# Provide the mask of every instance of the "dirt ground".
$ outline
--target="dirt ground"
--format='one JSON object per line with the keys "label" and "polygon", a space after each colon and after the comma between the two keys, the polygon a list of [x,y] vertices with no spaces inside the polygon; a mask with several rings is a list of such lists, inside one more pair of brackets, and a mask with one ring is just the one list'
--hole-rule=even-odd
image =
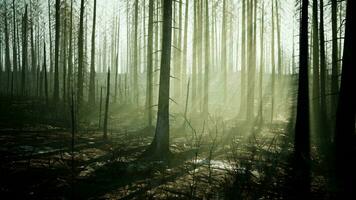
{"label": "dirt ground", "polygon": [[[124,111],[119,114],[110,114],[109,138],[104,141],[102,131],[98,128],[96,123],[87,123],[80,124],[80,131],[75,132],[73,150],[71,129],[47,123],[36,123],[46,120],[39,120],[35,122],[26,116],[19,120],[3,114],[0,131],[0,187],[1,199],[225,199],[231,196],[247,199],[283,199],[284,194],[290,189],[286,181],[289,169],[288,158],[292,149],[291,137],[287,134],[290,122],[281,120],[271,124],[253,124],[245,125],[237,120],[226,120],[216,117],[212,117],[206,122],[198,123],[199,118],[192,118],[191,122],[174,121],[171,128],[170,145],[171,155],[168,161],[155,161],[142,156],[153,138],[153,129],[145,128],[141,111],[134,112]],[[38,110],[34,110],[33,115],[38,115]]]}

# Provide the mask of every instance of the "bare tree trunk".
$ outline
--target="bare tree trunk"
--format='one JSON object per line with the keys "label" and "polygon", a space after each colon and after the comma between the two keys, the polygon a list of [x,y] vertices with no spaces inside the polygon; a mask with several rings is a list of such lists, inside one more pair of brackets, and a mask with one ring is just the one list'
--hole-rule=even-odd
{"label": "bare tree trunk", "polygon": [[58,102],[59,98],[59,49],[60,31],[60,0],[56,0],[56,5],[55,3],[56,10],[55,19],[56,23],[55,24],[55,59],[54,84],[54,102]]}
{"label": "bare tree trunk", "polygon": [[271,55],[272,73],[272,79],[271,83],[272,87],[271,100],[271,122],[273,122],[274,115],[274,111],[275,97],[274,98],[275,92],[275,40],[274,36],[275,30],[275,26],[274,17],[275,19],[274,12],[274,4],[272,1],[272,13],[271,11],[272,17],[272,28],[271,51]]}
{"label": "bare tree trunk", "polygon": [[308,45],[308,0],[302,0],[300,29],[299,56],[299,78],[298,85],[297,112],[295,130],[294,152],[295,156],[295,176],[295,181],[296,195],[297,199],[308,199],[310,191],[310,138],[309,127],[310,129],[309,120],[309,97],[308,74],[308,56],[309,52]]}
{"label": "bare tree trunk", "polygon": [[148,127],[152,127],[152,118],[153,90],[152,92],[153,84],[153,80],[152,82],[153,76],[153,59],[152,61],[153,53],[153,22],[154,0],[149,0],[149,12],[148,27],[148,31],[147,52],[147,91],[146,95],[147,95],[146,99],[147,113]]}
{"label": "bare tree trunk", "polygon": [[157,122],[154,140],[151,145],[151,149],[153,157],[160,159],[164,159],[168,156],[169,150],[169,101],[170,79],[170,69],[171,47],[172,25],[172,0],[164,0],[163,7],[163,24],[162,47],[161,63],[160,74],[159,97],[158,103]]}
{"label": "bare tree trunk", "polygon": [[22,63],[21,82],[21,95],[25,96],[26,89],[25,85],[26,79],[26,74],[28,66],[27,53],[27,19],[28,21],[27,12],[27,3],[25,7],[25,12],[22,21]]}
{"label": "bare tree trunk", "polygon": [[15,88],[17,88],[18,85],[17,82],[18,67],[17,62],[17,51],[16,44],[17,46],[16,39],[16,17],[15,4],[15,0],[13,0],[13,4],[12,2],[13,8],[13,68],[14,78],[13,80]]}
{"label": "bare tree trunk", "polygon": [[[331,6],[332,36],[332,69],[331,90],[331,95],[332,93],[331,100],[331,115],[333,119],[335,114],[336,114],[337,104],[338,95],[337,95],[339,88],[339,71],[338,58],[339,60],[338,53],[338,41],[337,28],[338,30],[337,23],[337,0],[331,0]],[[332,125],[332,130],[334,130],[334,128]]]}
{"label": "bare tree trunk", "polygon": [[246,39],[246,0],[242,0],[242,20],[241,25],[242,23],[241,32],[241,75],[240,92],[241,90],[240,95],[241,99],[240,100],[240,112],[239,110],[240,116],[245,116],[246,110],[246,85]]}
{"label": "bare tree trunk", "polygon": [[204,86],[204,90],[203,109],[203,113],[207,118],[209,111],[209,106],[208,108],[209,100],[209,77],[210,63],[209,58],[210,60],[210,47],[209,28],[209,4],[208,0],[206,0],[205,3],[205,71]]}
{"label": "bare tree trunk", "polygon": [[349,0],[346,3],[346,16],[345,35],[343,56],[342,71],[340,89],[338,104],[336,115],[335,138],[335,163],[337,191],[337,199],[355,199],[356,195],[355,186],[356,174],[354,170],[356,166],[355,165],[355,123],[356,101],[355,89],[356,81],[356,69],[354,64],[355,46],[355,28],[354,30],[355,24],[353,12],[356,8],[355,5],[355,1]]}
{"label": "bare tree trunk", "polygon": [[[83,101],[83,96],[84,72],[84,51],[83,53],[84,47],[84,29],[83,25],[84,21],[84,0],[81,0],[80,13],[79,31],[78,38],[78,66],[77,85],[77,97],[78,111],[80,112],[82,108],[81,108]],[[81,114],[78,115],[79,118],[80,120]]]}
{"label": "bare tree trunk", "polygon": [[91,50],[91,61],[90,72],[89,91],[89,97],[88,101],[89,105],[94,105],[95,103],[95,38],[96,20],[96,0],[94,0],[93,23],[92,31],[91,44],[92,45]]}
{"label": "bare tree trunk", "polygon": [[107,87],[106,92],[107,92],[106,97],[105,110],[104,121],[103,128],[104,126],[103,137],[105,139],[107,139],[107,131],[108,119],[109,105],[110,89],[110,68],[108,68],[107,83]]}

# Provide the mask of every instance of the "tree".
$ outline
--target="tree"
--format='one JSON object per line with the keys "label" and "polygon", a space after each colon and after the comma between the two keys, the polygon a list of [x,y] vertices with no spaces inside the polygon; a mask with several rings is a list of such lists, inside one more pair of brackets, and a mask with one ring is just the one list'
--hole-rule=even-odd
{"label": "tree", "polygon": [[309,115],[309,97],[308,74],[308,56],[309,52],[308,45],[308,8],[309,0],[302,0],[301,11],[300,31],[299,54],[299,75],[298,88],[297,107],[297,111],[295,129],[294,151],[295,161],[294,160],[295,180],[296,196],[300,199],[308,199],[310,190],[310,148]]}
{"label": "tree", "polygon": [[246,111],[246,86],[246,0],[242,0],[242,6],[241,29],[241,73],[240,77],[241,81],[240,85],[241,87],[240,98],[241,96],[240,103],[240,111],[239,111],[241,116],[244,116]]}
{"label": "tree", "polygon": [[138,53],[139,49],[138,48],[138,0],[135,0],[134,7],[135,7],[134,20],[134,38],[133,61],[134,61],[133,66],[133,82],[134,102],[138,108],[139,101],[139,97],[138,79],[138,66],[139,64],[138,59],[139,61]]}
{"label": "tree", "polygon": [[73,29],[73,0],[71,0],[70,11],[70,17],[69,34],[69,41],[68,58],[68,76],[67,81],[68,79],[68,85],[67,83],[68,88],[67,91],[71,91],[73,88],[73,68]]}
{"label": "tree", "polygon": [[337,28],[338,30],[337,23],[337,0],[331,0],[331,6],[332,36],[332,69],[331,90],[331,94],[332,92],[331,101],[331,115],[334,116],[336,112],[337,104],[337,99],[338,95],[337,95],[339,88],[339,80],[338,53],[338,41]]}
{"label": "tree", "polygon": [[227,103],[227,64],[226,40],[226,0],[223,0],[222,22],[221,37],[221,65],[223,76],[222,74],[223,94],[223,102]]}
{"label": "tree", "polygon": [[147,53],[147,87],[146,100],[147,112],[148,126],[151,127],[152,125],[152,114],[153,94],[153,80],[152,82],[153,76],[153,66],[152,68],[153,62],[152,58],[153,56],[153,18],[154,4],[154,0],[149,0],[149,15],[148,24]]}
{"label": "tree", "polygon": [[44,88],[46,104],[48,104],[48,82],[47,75],[46,54],[46,44],[44,40],[43,45],[44,45],[43,48],[43,63],[42,72],[44,75]]}
{"label": "tree", "polygon": [[170,75],[170,69],[171,47],[172,25],[172,0],[163,0],[163,27],[162,44],[161,65],[160,72],[159,95],[158,103],[157,122],[155,136],[151,145],[150,149],[154,158],[164,159],[168,156],[169,148],[169,107]]}
{"label": "tree", "polygon": [[78,66],[77,85],[77,103],[80,109],[83,102],[83,96],[84,68],[84,51],[83,53],[84,47],[84,29],[83,25],[84,19],[84,0],[81,0],[80,13],[79,31],[78,36]]}
{"label": "tree", "polygon": [[313,0],[312,5],[312,64],[313,70],[312,95],[313,99],[312,101],[314,126],[313,130],[319,133],[320,125],[320,92],[319,63],[319,58],[320,60],[319,53],[320,53],[319,48],[320,47],[319,42],[318,18],[318,2],[317,0]]}
{"label": "tree", "polygon": [[336,115],[335,136],[335,166],[337,193],[337,199],[356,199],[356,191],[354,190],[356,178],[355,167],[355,124],[356,100],[355,88],[356,82],[356,69],[354,65],[355,45],[354,47],[355,42],[354,37],[356,33],[354,28],[355,24],[353,12],[356,8],[355,1],[348,0],[346,7],[346,14],[345,35],[343,56],[342,67],[342,71],[338,104]]}
{"label": "tree", "polygon": [[9,93],[10,84],[11,80],[10,75],[11,69],[10,54],[9,39],[9,35],[7,15],[7,11],[6,0],[4,5],[5,9],[4,17],[5,29],[5,64],[5,71],[7,75],[7,92]]}
{"label": "tree", "polygon": [[209,25],[209,4],[208,0],[206,0],[205,3],[205,70],[204,87],[204,91],[203,108],[203,112],[206,117],[209,111],[208,109],[209,97],[209,77],[210,63],[209,58],[210,60],[210,50]]}
{"label": "tree", "polygon": [[27,56],[27,20],[28,22],[27,13],[27,3],[25,7],[25,12],[22,19],[22,60],[21,85],[21,94],[24,95],[25,95],[26,90],[25,86],[26,76],[27,67],[28,63]]}
{"label": "tree", "polygon": [[260,27],[260,65],[259,84],[259,112],[260,122],[263,122],[263,83],[264,65],[264,2],[262,2],[261,20]]}
{"label": "tree", "polygon": [[92,32],[91,43],[92,47],[91,48],[91,57],[90,72],[89,91],[89,97],[88,101],[89,105],[94,105],[95,103],[95,37],[96,19],[96,0],[94,0],[93,23]]}
{"label": "tree", "polygon": [[57,102],[59,99],[59,49],[60,31],[60,0],[56,0],[55,9],[56,7],[55,18],[55,62],[54,81],[54,102]]}
{"label": "tree", "polygon": [[274,4],[272,1],[272,10],[271,14],[272,22],[272,30],[271,37],[272,35],[271,44],[271,55],[272,73],[271,83],[272,87],[271,102],[271,123],[273,120],[274,116],[274,112],[275,96],[274,98],[275,92],[275,66],[275,36],[274,34],[275,30],[275,26],[274,17],[275,19],[274,12]]}
{"label": "tree", "polygon": [[324,7],[323,0],[320,0],[320,31],[319,29],[320,37],[320,112],[321,134],[320,136],[322,144],[325,148],[328,145],[331,138],[329,132],[329,128],[327,128],[328,125],[327,120],[326,89],[326,58],[325,45],[324,24]]}
{"label": "tree", "polygon": [[13,66],[14,78],[13,82],[15,83],[15,87],[17,87],[17,72],[18,68],[17,61],[17,56],[16,39],[16,17],[15,4],[15,0],[13,0],[13,4],[12,2],[13,8]]}
{"label": "tree", "polygon": [[107,132],[108,118],[109,106],[110,90],[110,68],[108,68],[107,81],[107,86],[106,93],[107,91],[106,98],[105,107],[104,122],[103,127],[104,129],[103,134],[103,138],[106,139],[107,139]]}

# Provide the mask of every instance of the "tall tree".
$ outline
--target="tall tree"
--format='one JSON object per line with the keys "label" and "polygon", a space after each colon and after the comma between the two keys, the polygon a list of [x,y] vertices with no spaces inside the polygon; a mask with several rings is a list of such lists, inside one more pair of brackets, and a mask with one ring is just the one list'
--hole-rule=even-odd
{"label": "tall tree", "polygon": [[92,29],[91,46],[92,44],[91,51],[91,59],[90,72],[89,91],[89,97],[88,101],[89,105],[94,105],[95,103],[95,38],[96,20],[96,0],[94,0],[94,6],[93,4],[94,9],[93,14],[93,24]]}
{"label": "tall tree", "polygon": [[16,88],[17,86],[17,74],[18,70],[17,59],[16,36],[16,23],[17,25],[16,18],[16,13],[15,4],[15,0],[13,0],[12,7],[13,5],[13,65],[14,79],[13,81],[15,85]]}
{"label": "tall tree", "polygon": [[209,97],[209,80],[210,60],[210,45],[209,30],[210,32],[209,25],[209,4],[208,0],[206,0],[205,3],[205,68],[204,87],[204,91],[203,108],[203,112],[206,117],[209,111],[208,109]]}
{"label": "tall tree", "polygon": [[153,66],[153,59],[152,61],[153,55],[153,18],[154,12],[153,14],[154,8],[154,0],[149,0],[149,15],[148,24],[147,53],[147,87],[146,100],[147,112],[148,126],[151,127],[152,125],[152,114],[153,94]]}
{"label": "tall tree", "polygon": [[331,0],[331,6],[332,36],[332,69],[331,90],[331,94],[332,92],[331,101],[331,115],[334,116],[336,112],[337,104],[337,99],[338,95],[337,95],[339,88],[339,80],[338,53],[338,41],[337,28],[338,30],[337,23],[337,0]]}
{"label": "tall tree", "polygon": [[308,82],[308,56],[309,52],[308,45],[308,8],[309,0],[302,0],[301,11],[300,29],[299,54],[299,75],[298,88],[297,107],[297,111],[295,129],[295,136],[294,147],[295,161],[294,165],[295,173],[295,186],[297,191],[296,196],[300,199],[308,199],[310,190],[310,138],[309,111],[309,89]]}
{"label": "tall tree", "polygon": [[318,19],[318,0],[313,0],[312,5],[312,65],[313,69],[312,96],[312,100],[314,128],[312,129],[317,132],[320,128],[320,90],[319,61],[320,57],[319,56],[320,51],[319,50],[319,40]]}
{"label": "tall tree", "polygon": [[134,7],[134,38],[133,61],[133,82],[134,102],[138,108],[139,101],[139,97],[138,79],[139,58],[138,53],[139,50],[138,45],[138,11],[139,13],[138,2],[140,0],[135,0]]}
{"label": "tall tree", "polygon": [[240,86],[241,90],[240,98],[241,96],[240,103],[240,111],[239,111],[241,116],[245,116],[246,110],[246,94],[245,96],[246,92],[246,59],[246,0],[242,0],[242,5],[241,28],[241,72],[240,79],[241,81]]}
{"label": "tall tree", "polygon": [[104,120],[103,129],[104,127],[103,134],[103,138],[106,139],[107,139],[107,134],[108,118],[109,106],[110,90],[110,68],[108,68],[107,81],[107,86],[106,90],[107,94],[106,94],[105,111]]}
{"label": "tall tree", "polygon": [[9,36],[8,23],[7,9],[6,0],[4,6],[5,7],[4,18],[5,28],[4,32],[5,30],[5,71],[7,75],[7,92],[11,92],[8,90],[10,89],[11,81],[10,72],[11,74],[11,69],[10,52]]}
{"label": "tall tree", "polygon": [[77,85],[77,103],[80,109],[83,102],[83,95],[84,75],[84,29],[84,0],[81,0],[80,13],[79,31],[78,36],[78,66]]}
{"label": "tall tree", "polygon": [[49,80],[49,86],[52,87],[52,83],[53,77],[52,79],[53,69],[53,54],[52,49],[53,51],[52,42],[52,28],[51,17],[52,19],[51,10],[51,4],[50,0],[48,0],[48,20],[49,42],[49,57],[50,61]]}
{"label": "tall tree", "polygon": [[172,0],[163,0],[163,26],[162,45],[161,64],[160,73],[159,96],[158,102],[157,123],[156,127],[155,136],[151,145],[152,155],[160,159],[164,159],[168,156],[169,148],[169,101],[170,79],[171,41],[172,31]]}
{"label": "tall tree", "polygon": [[187,70],[187,59],[188,41],[188,25],[189,7],[189,0],[186,0],[185,4],[185,8],[184,31],[183,48],[183,53],[182,60],[183,58],[182,65],[183,68],[182,73],[182,82],[181,80],[182,87],[181,85],[182,90],[182,94],[185,87],[184,86],[186,82]]}
{"label": "tall tree", "polygon": [[27,25],[28,21],[27,12],[27,3],[25,7],[25,12],[22,18],[22,61],[21,80],[21,95],[25,95],[26,89],[25,85],[27,68],[28,68],[27,51]]}
{"label": "tall tree", "polygon": [[261,19],[260,28],[260,62],[259,87],[259,116],[262,123],[263,120],[263,84],[264,66],[264,2],[262,1]]}
{"label": "tall tree", "polygon": [[227,98],[227,64],[226,40],[226,0],[223,0],[222,22],[221,37],[221,64],[222,72],[223,96],[223,100],[226,104]]}
{"label": "tall tree", "polygon": [[71,91],[72,90],[74,81],[73,80],[73,70],[74,72],[73,65],[73,29],[73,0],[71,0],[70,10],[69,35],[69,41],[68,58],[68,79],[67,77],[68,82],[67,87],[68,87],[67,91]]}
{"label": "tall tree", "polygon": [[43,63],[42,72],[44,75],[44,89],[46,104],[48,104],[48,82],[47,75],[46,54],[46,44],[44,39],[43,46]]}
{"label": "tall tree", "polygon": [[272,78],[271,83],[272,87],[271,102],[271,123],[273,120],[274,116],[274,112],[275,96],[274,98],[275,92],[275,66],[276,68],[275,63],[275,27],[274,4],[272,1],[272,10],[271,14],[272,22],[272,30],[271,37],[272,35],[271,44],[271,55],[272,73]]}
{"label": "tall tree", "polygon": [[356,101],[355,87],[356,83],[356,69],[354,64],[355,46],[355,22],[353,13],[356,8],[355,1],[351,0],[347,0],[346,4],[346,14],[345,35],[341,78],[340,89],[338,104],[336,115],[335,140],[335,155],[336,159],[335,161],[336,169],[337,197],[339,199],[356,199],[355,182],[356,178],[355,167],[355,123]]}
{"label": "tall tree", "polygon": [[59,49],[60,31],[60,0],[56,0],[55,7],[56,10],[55,15],[55,58],[54,85],[54,102],[57,102],[59,99]]}
{"label": "tall tree", "polygon": [[324,23],[324,7],[323,0],[320,0],[320,31],[319,29],[320,37],[320,115],[321,129],[322,127],[321,134],[321,141],[324,147],[327,145],[331,138],[329,132],[329,128],[327,128],[328,125],[327,120],[326,89],[326,58],[325,42]]}

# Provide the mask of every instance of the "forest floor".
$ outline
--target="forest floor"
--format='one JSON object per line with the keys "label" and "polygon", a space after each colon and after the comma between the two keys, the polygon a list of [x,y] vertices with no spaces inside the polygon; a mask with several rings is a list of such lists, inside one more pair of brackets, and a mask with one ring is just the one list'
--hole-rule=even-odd
{"label": "forest floor", "polygon": [[[189,122],[176,121],[172,126],[170,141],[171,156],[167,162],[149,160],[141,156],[153,139],[153,130],[145,127],[142,123],[144,114],[140,111],[134,113],[122,108],[121,114],[111,114],[110,119],[111,126],[108,139],[104,141],[102,131],[89,122],[77,132],[74,138],[75,149],[72,154],[72,134],[69,128],[54,125],[45,121],[35,120],[24,113],[21,120],[6,113],[11,112],[15,117],[16,110],[20,111],[19,104],[11,104],[1,116],[0,129],[0,194],[1,199],[222,199],[231,196],[247,199],[282,199],[290,189],[287,183],[289,174],[290,166],[288,161],[292,151],[291,137],[288,133],[291,123],[287,120],[277,120],[272,124],[260,124],[254,123],[247,125],[242,121],[236,120],[225,120],[211,117],[207,122],[198,123],[199,117],[195,118]],[[313,191],[316,196],[320,197],[323,192],[320,188],[325,184],[321,176],[316,175]],[[31,106],[24,110],[36,117],[40,112]]]}

